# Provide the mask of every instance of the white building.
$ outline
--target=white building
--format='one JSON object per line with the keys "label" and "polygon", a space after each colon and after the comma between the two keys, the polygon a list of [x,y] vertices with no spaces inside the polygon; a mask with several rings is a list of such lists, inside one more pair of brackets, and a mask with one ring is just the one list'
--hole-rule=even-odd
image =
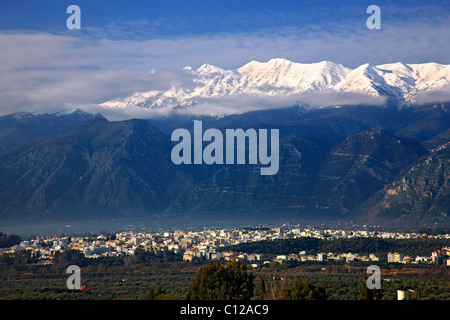
{"label": "white building", "polygon": [[406,290],[397,290],[397,300],[419,300],[419,291],[417,290],[408,289]]}

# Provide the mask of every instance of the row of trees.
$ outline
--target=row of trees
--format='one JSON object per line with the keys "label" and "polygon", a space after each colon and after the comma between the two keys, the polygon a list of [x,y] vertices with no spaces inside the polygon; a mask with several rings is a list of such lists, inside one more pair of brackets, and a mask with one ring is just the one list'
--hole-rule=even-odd
{"label": "row of trees", "polygon": [[26,250],[19,250],[19,251],[12,253],[5,253],[0,255],[0,267],[8,267],[12,266],[16,267],[19,266],[23,266],[29,263],[36,262],[34,261],[38,258],[36,257],[32,257],[31,252],[32,251]]}
{"label": "row of trees", "polygon": [[10,235],[0,232],[0,248],[6,248],[11,247],[15,245],[18,245],[22,240],[22,238],[20,236],[16,235]]}

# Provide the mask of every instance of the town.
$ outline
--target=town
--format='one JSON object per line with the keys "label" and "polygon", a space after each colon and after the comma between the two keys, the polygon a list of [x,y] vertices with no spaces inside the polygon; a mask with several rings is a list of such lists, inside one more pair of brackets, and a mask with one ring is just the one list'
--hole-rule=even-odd
{"label": "town", "polygon": [[[258,268],[267,264],[281,264],[291,261],[303,262],[308,261],[337,261],[349,263],[358,261],[379,262],[381,257],[374,254],[362,255],[350,252],[342,253],[325,252],[313,254],[306,251],[293,252],[289,254],[277,255],[269,257],[257,252],[240,252],[228,250],[221,250],[221,248],[245,243],[267,240],[290,239],[298,239],[304,237],[331,240],[335,239],[368,238],[399,239],[422,239],[427,238],[450,239],[450,234],[433,235],[414,233],[405,233],[359,230],[323,230],[312,228],[303,228],[296,226],[283,225],[274,227],[233,228],[213,229],[161,231],[155,232],[118,232],[113,234],[89,236],[43,236],[25,240],[14,246],[7,248],[0,248],[0,254],[28,250],[38,263],[43,265],[52,263],[55,253],[71,249],[80,251],[88,258],[132,256],[138,248],[152,252],[156,255],[162,255],[164,251],[168,250],[181,257],[185,261],[191,262],[198,261],[229,261],[234,260],[247,262],[251,268]],[[450,247],[445,246],[438,250],[431,252],[429,256],[407,256],[400,252],[390,252],[385,259],[389,263],[437,263],[441,257],[443,265],[450,266]]]}

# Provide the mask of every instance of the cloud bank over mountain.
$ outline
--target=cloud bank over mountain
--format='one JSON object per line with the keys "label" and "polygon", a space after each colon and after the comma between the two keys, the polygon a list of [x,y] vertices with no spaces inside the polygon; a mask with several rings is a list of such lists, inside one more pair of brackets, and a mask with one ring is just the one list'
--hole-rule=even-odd
{"label": "cloud bank over mountain", "polygon": [[120,110],[124,113],[147,112],[147,117],[166,115],[174,113],[181,114],[219,116],[243,113],[250,111],[296,106],[300,106],[308,108],[339,107],[343,105],[401,106],[428,102],[447,101],[450,78],[450,66],[435,63],[407,64],[400,62],[375,66],[367,63],[353,69],[328,61],[308,64],[292,62],[286,59],[275,58],[266,62],[252,61],[234,70],[225,70],[209,64],[205,64],[196,69],[184,67],[185,74],[193,76],[192,87],[173,86],[168,90],[153,90],[135,93],[127,97],[110,100],[99,105],[107,115],[109,110]]}
{"label": "cloud bank over mountain", "polygon": [[[252,60],[267,61],[275,57],[283,57],[290,60],[305,63],[314,63],[320,61],[331,61],[353,69],[368,62],[372,65],[401,61],[407,64],[432,63],[449,64],[447,53],[450,49],[450,28],[443,27],[448,20],[444,13],[431,22],[426,19],[421,19],[384,23],[381,30],[373,31],[364,27],[366,17],[365,12],[361,18],[361,28],[356,28],[352,25],[334,23],[332,28],[316,28],[312,25],[299,27],[264,30],[250,32],[198,34],[142,39],[112,39],[106,30],[93,30],[87,27],[80,33],[67,32],[53,33],[44,31],[16,30],[0,30],[0,70],[2,74],[0,78],[0,114],[24,111],[53,111],[62,109],[95,105],[119,97],[126,97],[138,92],[153,90],[167,90],[174,86],[189,88],[192,84],[192,76],[182,71],[183,67],[189,65],[195,69],[207,62],[226,70],[234,70]],[[446,96],[445,90],[440,89],[432,96],[419,94],[419,101]],[[216,104],[215,98],[206,103]],[[134,25],[132,32],[139,32]],[[320,98],[315,95],[306,99]],[[274,104],[270,98],[266,103]]]}

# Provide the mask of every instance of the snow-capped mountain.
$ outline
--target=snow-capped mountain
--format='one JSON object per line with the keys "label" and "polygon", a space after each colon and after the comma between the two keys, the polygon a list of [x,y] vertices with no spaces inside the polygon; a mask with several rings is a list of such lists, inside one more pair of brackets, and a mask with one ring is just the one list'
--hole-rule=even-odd
{"label": "snow-capped mountain", "polygon": [[[252,61],[235,70],[225,70],[209,64],[205,64],[196,69],[187,66],[182,70],[193,79],[193,88],[174,87],[166,91],[154,90],[136,93],[128,97],[107,101],[100,105],[104,107],[117,108],[139,107],[144,108],[164,108],[168,109],[194,107],[200,103],[211,98],[228,97],[235,95],[253,95],[274,97],[281,96],[295,97],[297,102],[301,103],[305,95],[324,91],[349,92],[378,97],[386,97],[400,105],[414,102],[414,99],[419,93],[449,87],[450,83],[450,65],[443,65],[435,63],[407,64],[400,62],[375,66],[367,63],[353,69],[329,61],[307,64],[293,62],[285,59],[276,58],[265,62]],[[235,108],[228,113],[236,113]]]}

